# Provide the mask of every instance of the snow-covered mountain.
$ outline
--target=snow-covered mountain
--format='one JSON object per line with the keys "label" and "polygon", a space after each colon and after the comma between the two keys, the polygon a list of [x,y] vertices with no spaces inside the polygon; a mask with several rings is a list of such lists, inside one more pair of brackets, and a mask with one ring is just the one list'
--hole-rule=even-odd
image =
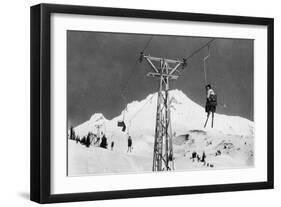
{"label": "snow-covered mountain", "polygon": [[[103,130],[108,132],[110,134],[116,131],[116,129],[121,130],[117,126],[117,122],[123,119],[123,113],[125,113],[124,120],[131,134],[142,134],[153,135],[155,128],[157,93],[148,95],[143,101],[135,101],[128,104],[126,109],[118,116],[109,121],[100,113],[95,113],[89,120],[75,128],[75,132],[80,136],[85,136],[90,131],[96,133],[96,125],[103,124]],[[192,101],[181,91],[176,89],[170,91],[171,109],[172,129],[177,135],[183,134],[190,130],[205,130],[203,126],[206,118],[206,114],[204,108]],[[243,135],[247,136],[253,134],[253,122],[244,118],[237,116],[229,116],[221,114],[215,114],[214,128],[217,130],[226,134]]]}
{"label": "snow-covered mountain", "polygon": [[[101,113],[95,113],[89,120],[74,128],[75,133],[81,137],[86,136],[88,132],[97,133],[97,126],[100,126],[100,130],[106,135],[109,144],[114,140],[114,152],[96,147],[88,148],[73,143],[73,140],[69,145],[69,171],[70,175],[101,173],[115,173],[138,172],[151,170],[152,161],[157,101],[157,92],[147,96],[144,100],[130,102],[121,114],[111,120],[106,119]],[[172,129],[176,136],[173,141],[174,148],[175,164],[177,170],[182,170],[198,168],[206,168],[199,163],[192,162],[189,158],[193,150],[200,154],[205,150],[208,162],[217,168],[249,167],[253,165],[254,161],[253,146],[254,148],[254,122],[238,116],[229,116],[221,114],[215,114],[214,128],[210,129],[210,119],[207,128],[203,128],[206,117],[205,109],[191,100],[181,90],[171,90],[169,94],[171,103],[171,113]],[[128,133],[133,139],[133,153],[127,153],[127,141]],[[127,127],[126,131],[122,132],[121,128],[117,126],[117,122],[123,120],[124,114],[124,121]],[[92,156],[98,157],[106,162],[101,162],[93,161]],[[219,156],[215,155],[218,151],[222,154]]]}

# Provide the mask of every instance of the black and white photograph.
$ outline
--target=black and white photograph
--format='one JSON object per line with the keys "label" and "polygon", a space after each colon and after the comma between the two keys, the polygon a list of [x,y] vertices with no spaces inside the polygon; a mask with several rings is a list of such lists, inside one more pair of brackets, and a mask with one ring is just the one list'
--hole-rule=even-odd
{"label": "black and white photograph", "polygon": [[[242,191],[235,198],[207,195],[203,206],[209,205],[212,197],[215,205],[239,205],[238,200],[249,205],[260,203],[256,198],[264,198],[257,193],[251,194],[243,191],[274,189],[274,132],[274,69],[274,18],[256,15],[248,10],[242,15],[229,12],[220,12],[188,9],[184,10],[161,9],[161,5],[152,6],[152,1],[145,8],[116,7],[112,5],[103,6],[52,4],[38,4],[30,7],[30,182],[30,199],[38,203],[49,203],[134,198],[140,198],[139,201],[147,200],[149,204],[138,203],[141,207],[152,203],[143,197],[167,196]],[[199,206],[202,199],[196,196],[189,195],[189,204]],[[169,204],[164,197],[164,203],[170,206],[176,204],[172,199]]]}
{"label": "black and white photograph", "polygon": [[153,34],[139,34],[67,30],[67,92],[67,176],[82,176],[137,173],[207,170],[242,169],[255,167],[254,83],[254,49],[255,41],[251,39],[163,35]]}

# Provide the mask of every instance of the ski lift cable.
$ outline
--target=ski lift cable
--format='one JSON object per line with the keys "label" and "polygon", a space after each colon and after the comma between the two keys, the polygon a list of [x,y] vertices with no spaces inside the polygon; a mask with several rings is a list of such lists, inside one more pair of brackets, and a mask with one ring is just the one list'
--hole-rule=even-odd
{"label": "ski lift cable", "polygon": [[151,101],[156,94],[157,93],[153,94],[151,98],[147,100],[139,110],[132,115],[128,121],[131,122],[136,116],[139,112],[143,110],[143,109],[146,105],[147,103]]}
{"label": "ski lift cable", "polygon": [[137,68],[136,66],[138,62],[138,58],[135,62],[135,64],[134,64],[130,75],[126,82],[121,90],[121,95],[125,102],[126,102],[126,98],[125,94],[124,94],[128,87],[130,81],[136,73],[136,68]]}
{"label": "ski lift cable", "polygon": [[207,77],[206,66],[206,62],[207,60],[210,56],[210,45],[208,45],[208,55],[204,57],[203,61],[204,63],[204,71],[205,85],[207,85]]}
{"label": "ski lift cable", "polygon": [[[129,128],[131,127],[131,123],[132,121],[136,116],[144,107],[148,102],[152,100],[152,98],[157,94],[154,94],[150,99],[146,101],[142,107],[132,116],[130,116],[132,117],[125,122],[128,122],[129,124],[127,128],[127,132],[129,135]],[[125,116],[125,112],[126,108],[123,112],[123,120],[122,122],[118,122],[118,126],[119,126],[123,127],[122,131],[125,131],[126,129],[126,125],[124,121],[125,117],[124,114]]]}
{"label": "ski lift cable", "polygon": [[213,38],[210,40],[205,44],[200,47],[188,56],[184,59],[187,60],[191,58],[200,51],[204,48],[212,43],[215,39],[216,38]]}
{"label": "ski lift cable", "polygon": [[147,43],[144,48],[141,52],[144,52],[147,48],[152,40],[154,36],[152,35]]}
{"label": "ski lift cable", "polygon": [[[133,66],[132,71],[124,86],[121,91],[121,95],[125,102],[126,102],[126,98],[125,94],[124,94],[128,87],[129,83],[129,81],[134,77],[132,76],[136,75],[136,68],[137,70],[136,66],[139,60],[139,59],[138,57],[135,61],[134,65]],[[145,46],[141,52],[143,52],[147,49],[153,38],[153,34],[147,42]]]}
{"label": "ski lift cable", "polygon": [[[203,49],[207,46],[208,46],[208,50],[209,54],[207,57],[211,56],[210,55],[210,49],[209,51],[210,44],[217,38],[213,38],[211,39],[203,45],[197,49],[185,58],[183,58],[184,65],[186,65],[188,60],[192,58],[192,57]],[[206,56],[204,59],[204,68],[205,82],[205,86],[207,83],[207,74],[205,68],[205,60]]]}

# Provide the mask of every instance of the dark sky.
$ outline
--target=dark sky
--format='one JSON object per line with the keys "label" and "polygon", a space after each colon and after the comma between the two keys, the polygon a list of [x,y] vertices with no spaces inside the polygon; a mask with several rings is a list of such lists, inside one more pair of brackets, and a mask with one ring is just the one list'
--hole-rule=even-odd
{"label": "dark sky", "polygon": [[[171,36],[164,36],[154,35],[152,39],[150,35],[73,31],[67,31],[67,81],[68,87],[67,96],[68,124],[75,126],[89,119],[93,113],[99,112],[104,114],[107,119],[111,119],[120,114],[128,102],[135,100],[142,100],[150,93],[156,92],[159,84],[156,79],[147,77],[146,73],[152,70],[145,61],[141,63],[136,63],[136,59],[149,41],[151,39],[150,43],[145,51],[146,54],[158,57],[167,57],[172,59],[185,58],[210,40],[212,38]],[[212,84],[218,96],[218,102],[222,105],[218,105],[217,112],[229,115],[238,115],[253,120],[253,40],[216,38],[212,43],[210,48],[211,56],[207,62],[207,76],[208,82]],[[173,81],[171,85],[172,89],[176,88],[181,90],[190,98],[197,103],[203,106],[205,103],[205,99],[203,58],[208,54],[207,46],[191,58],[188,62],[188,66],[182,71],[181,75],[177,81]],[[127,82],[129,78],[128,86],[125,91],[126,101],[121,98],[121,91]],[[226,107],[222,106],[224,103]]]}

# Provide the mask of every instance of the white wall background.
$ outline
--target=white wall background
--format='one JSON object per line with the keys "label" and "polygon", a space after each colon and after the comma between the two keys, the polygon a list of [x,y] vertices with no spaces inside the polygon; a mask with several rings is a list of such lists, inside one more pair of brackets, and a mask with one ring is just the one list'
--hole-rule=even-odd
{"label": "white wall background", "polygon": [[280,47],[281,27],[281,19],[280,6],[278,1],[270,0],[259,1],[234,0],[230,1],[220,0],[196,0],[192,1],[184,0],[163,1],[139,0],[109,0],[105,1],[99,0],[94,0],[44,1],[33,0],[27,1],[10,1],[6,0],[1,2],[0,23],[1,21],[0,44],[0,126],[1,133],[0,152],[0,206],[36,206],[37,204],[29,201],[29,130],[30,124],[29,111],[29,74],[29,6],[42,2],[49,3],[74,4],[100,6],[120,7],[142,9],[167,10],[189,12],[222,14],[271,17],[275,18],[275,135],[275,190],[256,191],[190,195],[166,197],[143,198],[106,201],[56,204],[52,206],[124,206],[147,206],[152,205],[171,206],[175,205],[184,206],[241,206],[260,206],[270,205],[277,206],[281,201],[281,181],[280,177],[281,169],[280,157],[281,153],[278,150],[281,143],[280,139],[281,131],[280,109],[281,101],[280,91],[281,87],[280,74],[281,61],[277,58],[281,55]]}

